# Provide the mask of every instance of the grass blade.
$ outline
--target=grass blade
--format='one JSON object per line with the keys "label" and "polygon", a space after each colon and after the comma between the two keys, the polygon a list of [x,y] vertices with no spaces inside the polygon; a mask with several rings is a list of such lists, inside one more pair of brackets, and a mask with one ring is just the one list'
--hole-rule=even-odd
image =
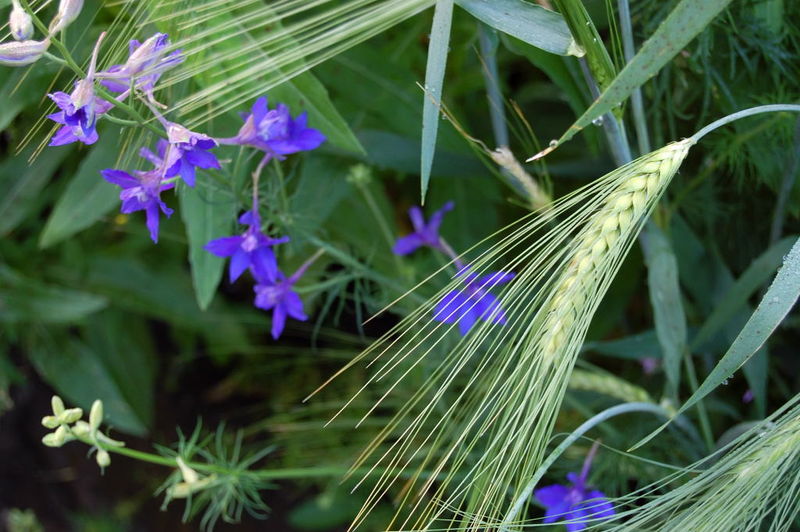
{"label": "grass blade", "polygon": [[543,155],[570,139],[579,131],[626,99],[630,94],[653,76],[713,20],[732,0],[682,0],[646,42],[637,54],[613,80],[592,105],[558,140],[556,145],[541,153]]}
{"label": "grass blade", "polygon": [[453,0],[437,0],[431,33],[426,70],[423,112],[421,159],[421,202],[424,204],[432,167],[438,129],[438,122],[445,69],[448,51],[453,8]]}
{"label": "grass blade", "polygon": [[476,18],[499,31],[507,34],[545,51],[562,56],[571,55],[580,57],[585,53],[573,38],[563,17],[555,12],[522,0],[457,0],[457,4]]}

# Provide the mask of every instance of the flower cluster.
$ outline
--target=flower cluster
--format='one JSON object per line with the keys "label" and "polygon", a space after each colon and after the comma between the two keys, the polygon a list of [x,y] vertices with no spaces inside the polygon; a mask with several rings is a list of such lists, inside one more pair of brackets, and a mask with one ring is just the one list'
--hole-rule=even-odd
{"label": "flower cluster", "polygon": [[[243,124],[235,136],[217,138],[190,129],[165,117],[168,107],[156,100],[155,92],[161,75],[184,62],[183,54],[171,45],[167,34],[157,33],[144,41],[130,40],[127,60],[103,70],[98,69],[98,57],[105,32],[95,45],[86,75],[76,82],[71,93],[58,91],[48,95],[59,110],[47,117],[61,126],[52,137],[50,146],[58,146],[78,142],[89,145],[99,141],[98,123],[119,108],[137,117],[136,112],[124,100],[135,99],[148,107],[161,127],[148,123],[146,127],[161,134],[154,152],[143,146],[138,153],[152,168],[127,170],[111,168],[100,171],[104,179],[120,188],[121,212],[127,214],[144,211],[148,231],[153,242],[158,242],[161,216],[171,217],[173,211],[162,197],[162,193],[175,188],[181,180],[187,187],[195,187],[198,178],[197,170],[219,170],[222,166],[214,151],[222,145],[234,145],[254,148],[264,153],[253,176],[253,207],[240,216],[239,223],[247,227],[242,234],[217,238],[208,242],[205,248],[210,254],[230,259],[229,278],[233,283],[248,269],[255,280],[254,306],[272,313],[272,336],[277,339],[283,332],[287,318],[307,320],[302,301],[293,287],[319,255],[314,256],[291,275],[284,274],[279,268],[273,247],[289,241],[289,237],[273,237],[265,233],[259,211],[258,182],[262,171],[270,160],[282,161],[290,154],[316,149],[327,139],[321,132],[308,126],[306,112],[293,118],[286,105],[280,103],[270,110],[266,97],[257,98],[249,113],[243,116]],[[11,26],[13,35],[20,40],[11,47],[0,46],[0,64],[30,64],[45,52],[50,43],[24,40],[30,37],[30,18],[15,0]],[[75,19],[83,1],[62,0],[58,14],[51,24],[51,34],[55,34]]]}
{"label": "flower cluster", "polygon": [[397,239],[392,251],[398,255],[407,255],[422,247],[428,247],[447,255],[458,269],[456,275],[464,285],[462,289],[450,291],[434,307],[433,320],[449,324],[457,323],[461,336],[466,335],[478,320],[504,325],[506,321],[505,311],[501,308],[499,300],[487,289],[510,282],[514,277],[514,273],[499,271],[480,276],[470,272],[471,267],[464,264],[448,244],[438,233],[445,214],[454,208],[454,202],[449,201],[432,215],[426,223],[421,207],[413,206],[409,209],[409,215],[414,231],[410,234]]}

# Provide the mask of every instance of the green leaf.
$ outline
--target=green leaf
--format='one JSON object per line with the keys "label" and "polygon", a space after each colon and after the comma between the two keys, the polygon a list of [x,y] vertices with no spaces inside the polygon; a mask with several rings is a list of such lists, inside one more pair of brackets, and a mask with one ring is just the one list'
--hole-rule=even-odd
{"label": "green leaf", "polygon": [[40,193],[49,181],[68,152],[67,150],[47,150],[41,153],[31,165],[28,160],[33,151],[32,149],[17,155],[6,161],[0,168],[0,235],[5,235],[15,229],[40,199]]}
{"label": "green leaf", "polygon": [[636,360],[647,357],[659,358],[663,357],[662,350],[655,330],[649,330],[638,334],[629,336],[614,340],[604,341],[587,342],[583,345],[582,350],[596,352],[605,355],[619,358]]}
{"label": "green leaf", "polygon": [[[673,419],[693,406],[726,381],[761,348],[792,308],[800,295],[800,240],[797,240],[790,251],[776,277],[756,309],[726,353],[695,392],[680,408]],[[648,442],[665,428],[665,424],[636,444],[631,450],[638,448]]]}
{"label": "green leaf", "polygon": [[[134,348],[102,354],[88,344],[68,336],[52,337],[46,334],[36,334],[29,340],[28,351],[31,360],[42,377],[50,384],[70,403],[87,411],[95,399],[101,399],[104,404],[104,411],[107,422],[116,428],[130,434],[144,436],[147,432],[147,425],[151,420],[151,415],[140,412],[128,401],[127,396],[137,397],[152,391],[152,378],[144,382],[145,389],[137,390],[143,383],[137,376],[144,366],[144,352]],[[121,336],[117,344],[128,343],[134,336]],[[132,373],[130,379],[126,372]]]}
{"label": "green leaf", "polygon": [[210,305],[223,274],[225,260],[206,251],[204,247],[210,240],[231,235],[234,227],[237,204],[229,191],[221,189],[219,185],[206,179],[199,179],[195,188],[181,186],[179,193],[181,215],[185,225],[189,248],[189,258],[195,295],[199,307],[204,310]]}
{"label": "green leaf", "polygon": [[692,340],[690,349],[694,351],[699,348],[716,334],[738,313],[746,306],[749,299],[769,278],[777,268],[781,265],[783,258],[791,248],[797,237],[793,236],[784,238],[774,244],[757,258],[752,263],[727,291],[716,303],[714,311],[708,317]]}
{"label": "green leaf", "polygon": [[0,271],[0,322],[15,323],[23,322],[54,323],[70,323],[84,318],[106,307],[107,301],[104,297],[81,291],[51,285],[23,277],[9,269],[3,267]]}
{"label": "green leaf", "polygon": [[[119,201],[119,188],[101,178],[100,170],[113,167],[117,160],[119,149],[118,145],[120,132],[118,128],[106,128],[101,134],[100,141],[92,147],[89,154],[82,163],[59,199],[46,223],[39,240],[39,247],[45,248],[53,245],[87,228],[99,220],[115,207]],[[68,149],[63,147],[54,149]]]}
{"label": "green leaf", "polygon": [[574,40],[564,19],[560,14],[537,5],[521,0],[456,0],[457,4],[478,19],[490,26],[540,49],[554,54],[582,56],[584,52]]}
{"label": "green leaf", "polygon": [[674,398],[678,396],[683,356],[687,351],[687,325],[680,292],[677,260],[667,237],[658,227],[651,223],[647,225],[642,235],[643,248],[646,262],[648,266],[648,282],[650,301],[653,308],[656,332],[663,354],[663,365],[667,378],[669,396]]}
{"label": "green leaf", "polygon": [[426,69],[423,106],[422,137],[420,178],[421,176],[421,203],[424,204],[430,178],[437,138],[439,117],[445,70],[448,52],[453,8],[453,0],[437,0],[430,37]]}
{"label": "green leaf", "polygon": [[570,139],[579,131],[588,125],[595,119],[603,115],[625,100],[636,88],[641,86],[653,76],[678,53],[724,9],[730,4],[731,0],[682,0],[660,25],[656,31],[642,46],[637,54],[613,80],[592,105],[564,134],[557,142],[560,144]]}

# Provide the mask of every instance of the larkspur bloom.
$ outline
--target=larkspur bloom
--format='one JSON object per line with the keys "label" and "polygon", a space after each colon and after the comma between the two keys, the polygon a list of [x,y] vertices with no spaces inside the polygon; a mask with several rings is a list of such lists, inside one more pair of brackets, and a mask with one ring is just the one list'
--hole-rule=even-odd
{"label": "larkspur bloom", "polygon": [[162,212],[169,218],[173,212],[160,197],[160,192],[174,188],[174,183],[164,183],[163,178],[163,158],[166,147],[166,141],[160,141],[158,148],[159,155],[154,154],[145,147],[140,151],[140,155],[154,164],[155,168],[148,171],[134,171],[133,175],[124,171],[113,169],[108,169],[101,171],[103,178],[112,183],[121,187],[120,198],[122,202],[120,211],[125,214],[143,210],[146,214],[146,223],[153,241],[157,244],[160,218]]}
{"label": "larkspur bloom", "polygon": [[50,146],[56,146],[78,141],[88,144],[92,144],[98,140],[96,129],[97,118],[111,109],[113,105],[96,96],[94,89],[96,63],[100,45],[106,33],[102,33],[95,46],[86,78],[79,80],[75,83],[74,90],[69,94],[59,91],[48,95],[56,104],[61,111],[47,116],[51,120],[63,125],[51,140]]}
{"label": "larkspur bloom", "polygon": [[169,146],[167,152],[166,177],[172,177],[179,174],[186,184],[192,188],[195,184],[195,168],[210,169],[217,169],[221,168],[216,156],[207,151],[217,146],[217,142],[209,136],[191,131],[184,127],[177,124],[166,122]]}
{"label": "larkspur bloom", "polygon": [[46,39],[42,41],[28,40],[0,43],[0,66],[24,66],[29,65],[39,60],[47,50],[50,44],[50,40]]}
{"label": "larkspur bloom", "polygon": [[444,214],[454,208],[454,202],[450,201],[432,215],[426,224],[421,208],[417,206],[412,206],[408,212],[415,232],[398,239],[393,248],[393,252],[398,255],[406,255],[411,253],[423,246],[427,246],[444,251],[442,239],[439,235],[439,229],[443,220]]}
{"label": "larkspur bloom", "polygon": [[615,512],[613,506],[603,493],[586,485],[586,481],[594,454],[597,448],[596,443],[586,458],[580,475],[568,473],[567,478],[571,484],[565,485],[557,484],[546,486],[535,491],[534,495],[546,509],[544,523],[550,523],[564,519],[568,532],[582,531],[591,522],[613,516]]}
{"label": "larkspur bloom", "polygon": [[287,155],[298,152],[316,149],[327,139],[319,130],[307,127],[307,113],[303,112],[294,119],[290,116],[289,108],[284,104],[278,104],[275,109],[269,110],[266,97],[259,97],[252,106],[251,113],[243,116],[245,123],[235,137],[219,140],[227,144],[236,144],[253,146],[265,152],[268,156],[282,159]]}
{"label": "larkspur bloom", "polygon": [[32,20],[32,17],[23,9],[18,0],[12,0],[12,10],[9,17],[9,29],[14,40],[21,41],[30,40],[34,32]]}
{"label": "larkspur bloom", "polygon": [[213,254],[220,257],[230,257],[229,276],[231,283],[239,278],[244,271],[250,268],[255,275],[266,282],[277,279],[279,274],[275,257],[272,246],[290,241],[288,237],[272,238],[261,232],[261,221],[258,212],[254,209],[244,213],[239,219],[239,223],[250,226],[241,236],[233,236],[218,238],[207,243],[204,249]]}
{"label": "larkspur bloom", "polygon": [[465,285],[464,289],[451,291],[444,296],[434,309],[433,320],[448,323],[458,323],[460,335],[465,335],[479,319],[497,324],[504,324],[506,320],[505,312],[501,307],[497,298],[488,291],[489,288],[507,283],[515,277],[514,273],[498,271],[479,276],[468,272],[468,267],[464,267],[457,275],[461,277]]}
{"label": "larkspur bloom", "polygon": [[161,105],[155,100],[154,95],[155,86],[163,73],[181,63],[184,59],[181,50],[175,50],[167,54],[170,43],[167,34],[157,33],[142,43],[137,40],[131,40],[129,44],[129,57],[125,63],[112,66],[107,70],[98,74],[102,79],[101,83],[108,89],[116,93],[127,94],[133,82],[135,88],[142,91],[150,102],[156,105]]}
{"label": "larkspur bloom", "polygon": [[272,319],[271,334],[273,338],[277,340],[283,331],[287,317],[300,321],[305,321],[309,318],[304,312],[303,303],[300,297],[292,288],[307,269],[307,265],[303,265],[290,277],[286,278],[282,272],[278,271],[276,277],[273,281],[260,281],[253,287],[256,294],[254,306],[267,311],[272,310]]}

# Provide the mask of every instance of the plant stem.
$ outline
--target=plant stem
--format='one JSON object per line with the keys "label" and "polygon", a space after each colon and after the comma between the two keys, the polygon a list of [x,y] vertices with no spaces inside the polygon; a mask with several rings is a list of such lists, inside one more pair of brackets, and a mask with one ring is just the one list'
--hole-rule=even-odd
{"label": "plant stem", "polygon": [[783,111],[794,112],[800,112],[800,105],[792,104],[775,104],[769,105],[758,106],[742,110],[715,121],[701,129],[690,138],[694,143],[698,142],[704,136],[720,127],[739,119],[751,116],[758,114]]}
{"label": "plant stem", "polygon": [[535,472],[533,476],[517,498],[513,506],[500,525],[500,532],[510,532],[509,524],[516,518],[530,498],[535,487],[550,467],[561,455],[564,451],[591,429],[611,418],[623,414],[637,412],[653,413],[669,420],[671,416],[661,407],[652,403],[634,402],[614,406],[600,412],[582,424],[576,429],[557,447],[552,451]]}
{"label": "plant stem", "polygon": [[789,167],[783,178],[780,189],[778,192],[776,205],[771,225],[770,236],[770,244],[777,242],[781,236],[784,221],[787,202],[794,185],[800,164],[800,116],[796,122],[794,138],[794,149],[790,157]]}
{"label": "plant stem", "polygon": [[[651,148],[644,109],[642,95],[640,86],[637,86],[631,94],[631,99],[634,124],[640,156],[650,152]],[[630,13],[629,0],[618,0],[618,6],[623,46],[623,52],[626,63],[630,62],[635,54],[635,48]]]}

